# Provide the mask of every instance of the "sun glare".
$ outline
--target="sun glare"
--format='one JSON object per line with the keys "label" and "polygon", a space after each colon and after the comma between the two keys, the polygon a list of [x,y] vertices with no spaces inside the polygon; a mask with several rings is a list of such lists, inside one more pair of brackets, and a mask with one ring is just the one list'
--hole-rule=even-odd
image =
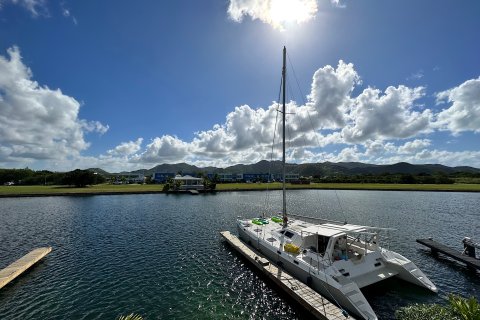
{"label": "sun glare", "polygon": [[285,29],[285,24],[294,22],[298,24],[305,22],[309,20],[314,17],[318,9],[316,0],[271,0],[270,13],[270,18],[273,25],[281,29]]}

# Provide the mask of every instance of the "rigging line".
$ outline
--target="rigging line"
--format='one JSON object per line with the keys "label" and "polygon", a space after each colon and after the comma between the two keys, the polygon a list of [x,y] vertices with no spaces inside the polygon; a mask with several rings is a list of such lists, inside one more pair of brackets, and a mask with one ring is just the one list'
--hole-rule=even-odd
{"label": "rigging line", "polygon": [[[303,144],[303,149],[307,148],[308,145],[307,140],[305,133],[303,133],[302,132],[301,137]],[[293,101],[296,101],[295,97],[293,93],[294,92],[289,85],[289,88],[292,93],[291,92],[291,96],[293,96]],[[303,98],[303,93],[300,91],[300,92]],[[298,84],[298,80],[297,83],[297,85],[299,88]],[[293,70],[293,65],[292,68]],[[290,83],[289,81],[288,83]],[[300,88],[298,89],[300,90]]]}
{"label": "rigging line", "polygon": [[[302,91],[294,68],[292,62],[291,62],[289,53],[287,53],[288,62],[289,62],[295,81],[300,92],[303,103],[303,105],[307,106],[307,103],[304,98],[305,96]],[[310,125],[314,134],[318,146],[320,146],[320,142],[317,134],[316,133],[308,108],[306,108],[306,110]],[[342,214],[345,221],[346,224],[347,222],[346,213],[344,208],[343,207],[339,197],[336,189],[334,189],[334,192],[339,206]],[[322,152],[320,155],[324,162],[326,162],[326,160]]]}
{"label": "rigging line", "polygon": [[[286,126],[287,134],[289,139],[287,141],[288,145],[288,149],[293,149],[295,148],[293,144],[293,135],[291,131],[291,127],[290,126]],[[295,101],[295,98],[293,94],[293,91],[289,84],[289,93],[290,99],[291,101]],[[286,112],[287,115],[294,115],[294,113],[288,113]],[[289,172],[292,173],[291,167]],[[286,167],[288,166],[286,163]],[[288,80],[287,83],[289,83]],[[288,78],[288,75],[287,76]]]}
{"label": "rigging line", "polygon": [[[270,180],[271,174],[272,162],[273,158],[275,141],[276,137],[279,109],[280,103],[280,99],[283,81],[283,77],[281,77],[279,90],[277,102],[276,115],[275,120],[274,131],[271,148],[270,156],[269,173],[268,171],[269,177]],[[264,208],[264,213],[262,213],[262,216],[265,217],[265,211],[268,210],[269,198],[269,186],[267,183],[267,192],[266,192]]]}

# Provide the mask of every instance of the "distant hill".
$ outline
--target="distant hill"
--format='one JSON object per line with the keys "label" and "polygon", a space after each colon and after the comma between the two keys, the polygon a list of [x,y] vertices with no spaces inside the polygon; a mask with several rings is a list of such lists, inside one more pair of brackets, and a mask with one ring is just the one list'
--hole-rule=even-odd
{"label": "distant hill", "polygon": [[189,173],[198,173],[203,171],[202,169],[195,166],[184,163],[180,163],[178,164],[164,164],[158,165],[148,170],[147,169],[145,174],[152,174],[156,172],[173,173],[180,173],[184,174]]}
{"label": "distant hill", "polygon": [[89,170],[87,171],[95,172],[104,176],[108,176],[112,174],[102,169],[98,168],[90,168],[86,170]]}
{"label": "distant hill", "polygon": [[[414,174],[412,175],[442,173],[449,174],[457,172],[480,173],[480,169],[472,167],[466,166],[451,167],[438,164],[421,164],[417,165],[404,162],[388,165],[381,165],[369,164],[358,162],[341,162],[337,163],[327,162],[322,163],[286,164],[286,173],[297,173],[302,176],[328,176],[370,174],[374,175],[385,174]],[[207,173],[267,173],[278,174],[282,172],[282,166],[281,161],[269,161],[263,160],[254,164],[240,164],[223,168],[208,167],[202,168],[184,163],[172,164],[164,164],[158,165],[150,169],[143,169],[130,172],[121,172],[124,174],[133,173],[151,175],[156,172],[170,173],[195,174],[202,172]],[[91,170],[106,175],[111,175],[114,173],[110,173],[98,168],[92,168]]]}

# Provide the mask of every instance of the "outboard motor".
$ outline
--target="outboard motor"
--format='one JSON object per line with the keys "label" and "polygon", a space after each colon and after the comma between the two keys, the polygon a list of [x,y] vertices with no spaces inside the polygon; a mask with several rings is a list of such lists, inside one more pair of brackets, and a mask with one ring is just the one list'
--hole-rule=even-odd
{"label": "outboard motor", "polygon": [[476,254],[475,249],[476,245],[469,237],[465,237],[462,241],[464,245],[464,252],[470,257],[476,258]]}

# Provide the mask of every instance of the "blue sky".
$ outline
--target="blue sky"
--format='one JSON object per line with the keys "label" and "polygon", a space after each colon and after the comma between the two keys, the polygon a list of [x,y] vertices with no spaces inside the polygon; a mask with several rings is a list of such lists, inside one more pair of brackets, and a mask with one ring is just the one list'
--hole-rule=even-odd
{"label": "blue sky", "polygon": [[289,67],[288,116],[288,162],[359,161],[382,164],[404,161],[415,163],[439,163],[452,166],[465,165],[480,167],[480,35],[480,2],[475,0],[457,1],[343,1],[315,0],[91,1],[0,0],[0,167],[60,170],[95,167],[116,171],[150,168],[158,164],[184,162],[202,166],[212,165],[221,167],[270,159],[281,70],[281,49],[286,45],[293,69]]}

